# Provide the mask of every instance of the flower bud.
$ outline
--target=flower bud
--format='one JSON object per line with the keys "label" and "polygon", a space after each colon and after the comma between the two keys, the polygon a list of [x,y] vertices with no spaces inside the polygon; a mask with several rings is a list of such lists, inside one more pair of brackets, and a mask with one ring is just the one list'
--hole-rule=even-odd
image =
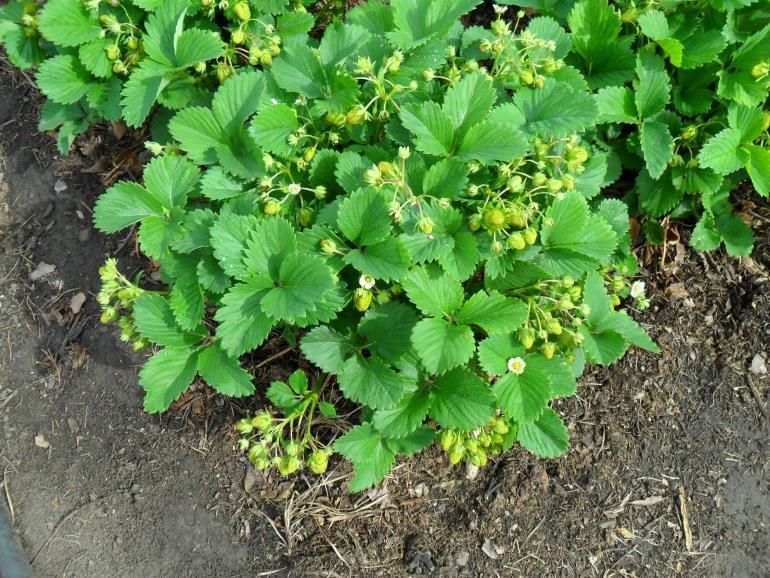
{"label": "flower bud", "polygon": [[521,83],[528,86],[533,84],[535,80],[535,74],[530,70],[526,69],[519,73],[519,79]]}
{"label": "flower bud", "polygon": [[551,319],[545,324],[545,328],[548,333],[554,335],[559,335],[563,333],[563,329],[559,321],[555,319]]}
{"label": "flower bud", "polygon": [[761,78],[770,74],[770,66],[767,62],[763,62],[757,64],[752,67],[751,71],[751,75],[755,78]]}
{"label": "flower bud", "polygon": [[491,252],[495,254],[500,254],[503,250],[503,246],[501,242],[499,241],[493,241],[490,246]]}
{"label": "flower bud", "polygon": [[337,249],[336,243],[330,239],[323,239],[320,243],[320,248],[323,253],[328,256],[336,253]]}
{"label": "flower bud", "polygon": [[548,182],[548,178],[543,172],[538,172],[533,175],[532,180],[533,184],[538,187],[543,186]]}
{"label": "flower bud", "polygon": [[105,307],[100,318],[101,323],[106,324],[111,322],[118,318],[118,312],[115,308],[111,307]]}
{"label": "flower bud", "polygon": [[314,451],[307,460],[307,467],[314,473],[318,475],[325,473],[328,467],[328,456],[326,452],[322,451]]}
{"label": "flower bud", "polygon": [[499,419],[495,423],[492,428],[493,432],[497,434],[503,435],[509,432],[509,428],[507,424],[503,420]]}
{"label": "flower bud", "polygon": [[482,222],[482,217],[477,214],[473,214],[469,219],[469,227],[470,231],[474,232],[479,230]]}
{"label": "flower bud", "polygon": [[308,207],[304,207],[298,211],[298,221],[302,227],[307,227],[311,224],[314,214],[313,210]]}
{"label": "flower bud", "polygon": [[435,225],[434,221],[428,217],[422,217],[418,222],[418,227],[421,232],[426,235],[431,235],[434,229]]}
{"label": "flower bud", "polygon": [[113,61],[117,60],[120,56],[120,50],[118,46],[113,43],[105,48],[106,55],[109,60]]}
{"label": "flower bud", "polygon": [[234,31],[231,36],[232,41],[236,45],[240,45],[244,43],[246,39],[246,35],[244,31],[239,28]]}

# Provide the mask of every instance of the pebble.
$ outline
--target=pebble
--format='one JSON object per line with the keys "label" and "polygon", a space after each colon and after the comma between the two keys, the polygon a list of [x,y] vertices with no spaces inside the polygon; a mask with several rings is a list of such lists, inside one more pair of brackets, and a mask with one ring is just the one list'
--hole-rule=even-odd
{"label": "pebble", "polygon": [[88,241],[90,238],[90,231],[87,229],[82,229],[78,234],[78,240],[83,243]]}
{"label": "pebble", "polygon": [[756,353],[753,358],[750,365],[749,370],[752,374],[759,375],[763,375],[767,374],[767,365],[766,360],[760,353]]}
{"label": "pebble", "polygon": [[462,551],[457,554],[456,562],[459,567],[463,567],[469,563],[470,557],[470,553],[467,551]]}

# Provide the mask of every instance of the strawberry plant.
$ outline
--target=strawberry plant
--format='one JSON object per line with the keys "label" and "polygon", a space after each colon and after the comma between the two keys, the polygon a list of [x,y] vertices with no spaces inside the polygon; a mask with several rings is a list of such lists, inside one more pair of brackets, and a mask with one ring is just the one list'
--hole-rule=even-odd
{"label": "strawberry plant", "polygon": [[566,60],[583,72],[599,107],[599,128],[594,142],[611,153],[615,165],[636,173],[634,190],[626,201],[648,218],[644,228],[649,240],[658,242],[663,236],[657,220],[664,216],[698,218],[690,243],[698,250],[713,250],[723,243],[730,255],[749,255],[753,245],[752,231],[735,212],[728,196],[741,183],[748,180],[762,197],[770,194],[770,151],[768,147],[770,112],[767,103],[770,86],[770,7],[764,2],[725,2],[716,0],[700,3],[588,0],[557,2],[539,0],[524,3],[560,18],[570,28],[575,49]]}
{"label": "strawberry plant", "polygon": [[[300,32],[285,40],[267,68],[243,66],[228,73],[210,99],[188,99],[167,123],[167,138],[147,143],[155,157],[144,170],[144,185],[122,181],[107,191],[95,206],[95,225],[108,233],[135,226],[141,251],[158,263],[166,291],[121,276],[113,260],[102,269],[104,321],[118,321],[123,337],[137,348],[158,347],[140,374],[147,412],[165,411],[199,376],[220,393],[234,397],[254,394],[255,386],[239,360],[279,330],[320,370],[271,384],[266,396],[279,411],[265,411],[237,423],[242,447],[256,467],[290,473],[303,466],[322,473],[332,450],[352,461],[356,472],[349,489],[359,491],[383,479],[399,454],[410,455],[438,439],[453,463],[465,459],[476,465],[517,443],[540,456],[555,457],[567,450],[569,435],[552,401],[573,394],[585,363],[612,364],[632,345],[657,350],[640,326],[618,307],[623,297],[644,308],[643,284],[630,287],[625,276],[635,273],[626,204],[598,196],[610,179],[609,151],[587,139],[599,119],[599,110],[578,67],[568,64],[573,41],[552,17],[507,21],[500,16],[489,26],[463,28],[459,19],[479,4],[479,0],[439,0],[426,7],[415,0],[395,0],[388,4],[370,0],[327,26],[319,40]],[[360,423],[333,442],[337,409],[359,405]],[[176,13],[165,7],[148,17],[146,30],[182,30],[180,20],[169,17],[161,27],[149,25]],[[123,88],[125,100],[151,102],[135,95],[131,77]],[[136,74],[157,73],[159,66],[146,64]]]}

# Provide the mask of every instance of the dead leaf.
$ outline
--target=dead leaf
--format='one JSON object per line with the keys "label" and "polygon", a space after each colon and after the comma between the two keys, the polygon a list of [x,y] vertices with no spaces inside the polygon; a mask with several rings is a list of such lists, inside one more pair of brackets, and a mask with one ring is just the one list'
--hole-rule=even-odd
{"label": "dead leaf", "polygon": [[44,262],[40,262],[37,266],[36,269],[29,274],[29,279],[32,281],[36,281],[50,274],[56,270],[56,266]]}
{"label": "dead leaf", "polygon": [[620,533],[623,538],[627,540],[631,540],[635,538],[635,534],[630,530],[624,527],[621,527],[617,529],[618,533]]}
{"label": "dead leaf", "polygon": [[630,502],[630,505],[646,507],[655,505],[665,500],[664,496],[657,495],[655,496],[651,496],[643,499]]}
{"label": "dead leaf", "polygon": [[689,292],[686,289],[684,283],[675,283],[666,287],[665,294],[672,300],[677,300],[684,299],[690,296]]}
{"label": "dead leaf", "polygon": [[69,307],[73,314],[78,314],[86,300],[86,296],[84,292],[79,292],[73,296],[70,300]]}
{"label": "dead leaf", "polygon": [[482,546],[482,552],[486,555],[491,559],[496,560],[500,558],[498,554],[497,549],[493,543],[490,539],[485,539],[485,540]]}
{"label": "dead leaf", "polygon": [[50,446],[50,444],[46,439],[43,434],[38,434],[34,439],[35,445],[43,449],[48,449]]}

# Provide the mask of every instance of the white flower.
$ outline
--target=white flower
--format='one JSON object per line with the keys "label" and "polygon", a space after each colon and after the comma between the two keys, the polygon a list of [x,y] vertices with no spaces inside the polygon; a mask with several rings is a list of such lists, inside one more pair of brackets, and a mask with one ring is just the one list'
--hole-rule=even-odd
{"label": "white flower", "polygon": [[514,358],[510,358],[507,363],[508,370],[517,375],[522,375],[526,367],[526,362],[520,357],[516,357]]}
{"label": "white flower", "polygon": [[287,192],[290,194],[294,195],[298,195],[301,191],[301,185],[296,183],[292,183],[287,186]]}
{"label": "white flower", "polygon": [[493,5],[494,12],[499,15],[503,15],[506,11],[507,10],[507,6],[503,6],[495,4],[496,5]]}
{"label": "white flower", "polygon": [[642,281],[634,281],[631,286],[630,293],[631,297],[635,299],[644,296],[645,292],[645,288],[646,284]]}
{"label": "white flower", "polygon": [[359,285],[363,288],[368,290],[372,289],[375,285],[375,280],[372,276],[368,275],[362,275],[359,279]]}

